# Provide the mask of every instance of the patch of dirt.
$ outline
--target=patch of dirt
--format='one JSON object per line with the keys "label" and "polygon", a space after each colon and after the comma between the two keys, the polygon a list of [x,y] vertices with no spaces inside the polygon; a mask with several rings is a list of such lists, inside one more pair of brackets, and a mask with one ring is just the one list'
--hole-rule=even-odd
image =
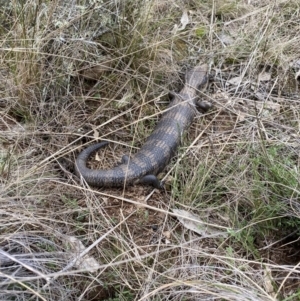
{"label": "patch of dirt", "polygon": [[[143,206],[147,190],[149,193],[149,188],[145,188],[140,186],[134,186],[127,188],[124,197],[141,204],[141,206],[128,203],[116,199],[112,197],[106,199],[104,209],[108,218],[115,220],[115,224],[116,224],[123,220],[128,216],[131,215],[122,225],[124,232],[131,237],[132,242],[138,246],[142,247],[145,246],[145,251],[150,249],[152,245],[160,242],[164,243],[164,240],[161,234],[164,230],[164,222],[166,217],[164,213],[149,209]],[[163,192],[155,191],[152,195],[150,200],[147,203],[147,205],[158,208],[167,210],[167,205],[169,201],[167,197]]]}
{"label": "patch of dirt", "polygon": [[[274,265],[291,267],[299,265],[300,259],[300,237],[295,233],[290,235],[276,243],[267,248],[261,248],[261,257],[264,258],[268,262]],[[284,284],[282,290],[283,296],[289,296],[289,292],[295,292],[300,286],[300,282],[298,273],[294,273],[288,270],[279,269],[273,268],[272,271],[272,277],[279,287],[283,282]],[[277,236],[279,239],[285,235],[282,234]]]}

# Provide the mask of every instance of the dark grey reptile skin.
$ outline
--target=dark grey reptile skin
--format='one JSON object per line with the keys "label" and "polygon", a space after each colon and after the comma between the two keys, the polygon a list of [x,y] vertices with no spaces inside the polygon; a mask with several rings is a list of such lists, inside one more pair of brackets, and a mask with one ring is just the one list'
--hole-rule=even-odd
{"label": "dark grey reptile skin", "polygon": [[102,187],[122,186],[137,183],[150,184],[157,188],[162,188],[161,182],[157,179],[155,175],[162,171],[173,155],[180,142],[182,133],[190,126],[197,112],[196,108],[197,96],[197,89],[207,81],[207,65],[199,65],[186,73],[185,78],[185,86],[178,94],[173,93],[174,98],[158,123],[153,132],[147,139],[145,143],[137,153],[132,156],[129,160],[123,157],[123,163],[120,165],[108,170],[93,170],[86,167],[86,162],[90,155],[97,150],[107,144],[107,142],[102,142],[91,146],[82,151],[78,156],[76,162],[76,170],[77,174],[82,176],[87,183],[93,186]]}

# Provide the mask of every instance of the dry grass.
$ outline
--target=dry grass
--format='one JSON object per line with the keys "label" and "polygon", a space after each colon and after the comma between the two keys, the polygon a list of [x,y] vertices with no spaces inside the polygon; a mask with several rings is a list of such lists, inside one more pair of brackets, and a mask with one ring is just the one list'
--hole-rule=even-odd
{"label": "dry grass", "polygon": [[[228,0],[208,1],[115,0],[107,1],[46,1],[1,1],[0,20],[0,171],[1,175],[0,192],[0,300],[287,300],[300,300],[299,235],[300,220],[299,185],[299,158],[300,98],[298,89],[300,62],[299,54],[300,6],[297,0],[265,1]],[[168,101],[168,91],[181,89],[183,71],[199,62],[207,62],[210,66],[211,81],[203,97],[214,104],[214,109],[196,120],[186,135],[179,153],[163,174],[168,178],[165,191],[153,191],[148,187],[129,187],[124,191],[120,189],[94,189],[80,185],[73,172],[73,162],[80,149],[96,139],[109,139],[115,142],[90,163],[94,168],[108,168],[120,160],[122,153],[136,150],[150,133]],[[180,224],[175,208],[191,212],[202,221],[192,232],[186,222]],[[202,236],[196,233],[202,227]]]}

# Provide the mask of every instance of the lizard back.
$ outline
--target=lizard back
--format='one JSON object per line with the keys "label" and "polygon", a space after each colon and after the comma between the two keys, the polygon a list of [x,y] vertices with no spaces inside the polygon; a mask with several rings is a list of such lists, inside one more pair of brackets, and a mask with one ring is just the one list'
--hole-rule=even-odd
{"label": "lizard back", "polygon": [[157,188],[161,188],[162,184],[157,180],[156,175],[163,170],[174,154],[180,142],[182,134],[191,124],[194,118],[197,113],[195,103],[197,99],[197,89],[206,82],[207,65],[199,65],[186,73],[185,80],[185,85],[178,95],[174,93],[174,98],[153,131],[139,151],[133,155],[130,159],[126,160],[120,165],[108,170],[95,170],[87,168],[86,162],[91,154],[107,144],[107,142],[98,143],[87,148],[78,155],[75,166],[77,174],[82,176],[87,183],[93,186],[101,187],[122,186],[137,183],[141,183],[150,184]]}

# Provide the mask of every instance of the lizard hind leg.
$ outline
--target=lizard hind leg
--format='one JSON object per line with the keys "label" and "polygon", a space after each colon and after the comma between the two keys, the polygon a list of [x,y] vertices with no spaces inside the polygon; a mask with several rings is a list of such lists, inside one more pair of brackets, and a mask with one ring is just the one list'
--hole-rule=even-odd
{"label": "lizard hind leg", "polygon": [[[154,187],[154,188],[161,189],[164,187],[162,182],[158,180],[158,179],[155,175],[149,174],[151,175],[146,175],[139,179],[138,180],[137,182],[141,184],[150,185]],[[130,160],[130,157],[126,155],[123,155],[121,160],[121,164],[129,164]]]}
{"label": "lizard hind leg", "polygon": [[130,160],[130,157],[127,155],[123,155],[121,160],[121,164],[128,164]]}
{"label": "lizard hind leg", "polygon": [[164,187],[163,182],[159,181],[157,177],[155,175],[149,174],[151,175],[146,175],[139,180],[139,183],[148,185],[152,185],[154,188],[161,189]]}
{"label": "lizard hind leg", "polygon": [[205,113],[210,110],[213,106],[211,103],[204,101],[196,101],[195,104],[198,111],[202,113]]}

